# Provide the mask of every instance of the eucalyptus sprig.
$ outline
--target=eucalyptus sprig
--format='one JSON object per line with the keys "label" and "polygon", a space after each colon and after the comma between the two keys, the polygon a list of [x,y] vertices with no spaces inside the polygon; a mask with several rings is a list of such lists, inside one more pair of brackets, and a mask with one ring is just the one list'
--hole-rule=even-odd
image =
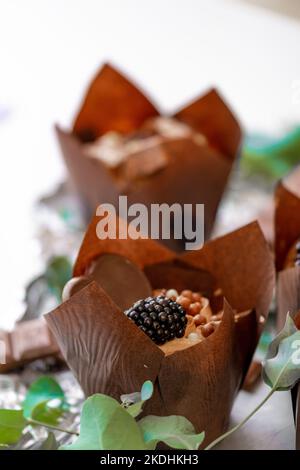
{"label": "eucalyptus sprig", "polygon": [[123,401],[121,404],[113,398],[102,394],[95,394],[85,401],[81,414],[80,434],[74,443],[59,448],[63,450],[154,450],[159,442],[165,442],[168,446],[179,449],[197,450],[204,439],[204,433],[196,434],[193,425],[185,418],[181,416],[173,416],[161,417],[149,415],[136,422],[135,418],[141,413],[143,405],[153,395],[153,385],[151,381],[145,381],[140,392],[122,396]]}
{"label": "eucalyptus sprig", "polygon": [[241,422],[209,444],[204,450],[208,450],[212,448],[217,444],[238,430],[263,406],[276,391],[283,391],[290,390],[300,378],[300,330],[297,329],[292,318],[288,313],[286,320],[285,326],[270,344],[267,353],[266,358],[263,363],[263,372],[262,374],[264,382],[270,387],[270,391],[266,396],[254,409],[249,415],[244,418]]}
{"label": "eucalyptus sprig", "polygon": [[[24,430],[28,425],[33,426],[37,425],[65,433],[76,435],[77,439],[72,444],[63,446],[58,449],[63,450],[144,450],[155,449],[158,442],[164,442],[172,448],[194,450],[198,449],[204,438],[204,433],[196,434],[193,425],[185,418],[181,416],[170,416],[164,417],[148,416],[138,421],[135,419],[142,411],[144,403],[152,397],[153,391],[153,385],[151,381],[146,381],[143,385],[140,392],[122,396],[121,403],[109,396],[101,394],[92,395],[84,402],[81,413],[80,426],[80,433],[62,428],[59,424],[62,414],[69,408],[63,391],[57,382],[50,377],[41,377],[30,386],[24,401],[22,410],[0,410],[0,446],[2,447],[17,443],[21,437]],[[47,439],[35,448],[47,450],[57,449],[58,446],[53,433],[49,433]]]}

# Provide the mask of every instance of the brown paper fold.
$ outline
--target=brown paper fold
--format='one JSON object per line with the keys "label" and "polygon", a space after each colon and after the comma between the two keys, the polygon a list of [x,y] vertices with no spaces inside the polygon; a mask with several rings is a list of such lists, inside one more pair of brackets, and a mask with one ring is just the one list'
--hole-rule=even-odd
{"label": "brown paper fold", "polygon": [[[155,395],[146,406],[145,413],[158,415],[175,414],[184,415],[193,422],[198,431],[205,430],[207,443],[226,429],[233,400],[248,367],[258,339],[259,322],[256,313],[266,316],[271,299],[274,285],[274,269],[269,249],[257,224],[252,224],[210,243],[197,252],[179,256],[154,241],[143,239],[138,241],[126,239],[101,241],[94,236],[97,218],[94,218],[86,234],[74,268],[74,275],[84,274],[90,263],[102,255],[109,253],[128,257],[142,268],[152,284],[163,282],[165,275],[170,287],[177,282],[183,283],[193,279],[193,288],[200,291],[205,287],[213,299],[216,288],[231,296],[231,307],[220,292],[215,293],[224,312],[222,320],[216,331],[207,339],[187,349],[167,356],[125,316],[98,283],[93,281],[45,317],[67,361],[87,395],[97,392],[107,393],[118,399],[121,394],[139,390],[144,380],[149,379],[155,383]],[[249,311],[235,320],[233,309],[238,311],[244,307]],[[264,277],[264,298],[260,284],[253,280],[258,277],[261,282]],[[235,264],[234,252],[238,253],[239,259]],[[251,257],[252,249],[254,253],[259,255]]]}
{"label": "brown paper fold", "polygon": [[241,136],[241,131],[237,121],[217,91],[213,89],[205,95],[196,100],[176,113],[174,117],[190,125],[190,126],[206,136],[209,142],[223,154],[225,154],[228,158],[233,159],[240,144]]}
{"label": "brown paper fold", "polygon": [[300,237],[300,165],[294,171],[278,184],[275,195],[275,245],[276,267],[278,272],[277,295],[278,329],[282,328],[284,324],[286,316],[288,312],[292,315],[300,309],[300,267],[296,266],[287,268],[285,265],[289,251],[295,243]]}
{"label": "brown paper fold", "polygon": [[278,330],[280,330],[284,325],[287,313],[289,312],[292,317],[299,310],[300,306],[300,268],[298,265],[297,267],[285,269],[278,273],[277,290],[277,312],[278,316],[277,323]]}
{"label": "brown paper fold", "polygon": [[[134,240],[129,238],[125,239],[114,239],[99,240],[96,231],[97,224],[102,217],[94,216],[87,230],[74,266],[73,275],[78,276],[84,275],[90,263],[104,253],[112,253],[121,255],[133,262],[145,271],[151,279],[153,288],[165,287],[159,284],[164,275],[168,287],[172,287],[172,282],[180,291],[182,284],[182,277],[192,283],[191,288],[197,290],[197,282],[210,295],[213,289],[221,289],[221,295],[217,295],[211,300],[217,304],[217,298],[222,304],[224,295],[233,307],[240,312],[255,308],[257,314],[266,317],[273,293],[275,279],[273,258],[263,234],[257,222],[253,222],[231,233],[206,243],[201,250],[192,250],[178,255],[155,241],[147,238]],[[117,226],[126,227],[125,221],[117,219]],[[185,266],[191,272],[179,275],[180,267],[183,273]],[[177,270],[172,274],[172,269],[175,265]],[[193,269],[197,269],[197,275],[193,274]],[[192,280],[193,275],[198,279]],[[171,270],[171,275],[167,272]]]}
{"label": "brown paper fold", "polygon": [[[87,268],[92,261],[101,255],[107,253],[112,253],[121,255],[133,262],[141,268],[143,268],[147,265],[173,260],[177,256],[170,250],[156,242],[150,239],[145,238],[131,239],[133,238],[121,239],[118,238],[114,239],[99,240],[97,236],[97,225],[101,217],[94,216],[88,227],[78,254],[73,271],[74,276],[80,276],[84,274]],[[116,225],[116,233],[119,229],[124,227],[127,233],[126,223],[121,219],[117,218]]]}
{"label": "brown paper fold", "polygon": [[258,223],[253,222],[229,234],[206,243],[201,250],[186,252],[181,258],[196,267],[206,270],[214,274],[216,287],[222,287],[222,293],[236,310],[240,312],[251,309],[255,306],[256,311],[258,315],[267,316],[270,303],[273,293],[275,279],[273,265],[273,260],[266,241]]}
{"label": "brown paper fold", "polygon": [[276,189],[275,196],[275,242],[276,264],[277,271],[282,270],[289,250],[300,236],[300,165],[288,176],[279,183]]}
{"label": "brown paper fold", "polygon": [[[75,121],[73,132],[65,132],[57,127],[57,135],[68,171],[80,197],[87,219],[93,215],[97,206],[102,203],[110,203],[117,207],[119,194],[128,195],[128,205],[137,202],[146,204],[147,208],[152,203],[176,203],[205,204],[205,237],[208,238],[211,232],[218,206],[222,196],[234,161],[238,154],[241,137],[241,130],[235,118],[215,89],[173,115],[178,119],[188,124],[197,132],[201,132],[208,140],[201,145],[197,144],[192,137],[164,139],[152,147],[141,151],[128,162],[129,177],[125,183],[118,178],[114,172],[98,159],[90,157],[85,154],[82,142],[94,140],[108,131],[115,131],[127,134],[138,131],[147,118],[160,115],[156,109],[142,93],[119,72],[109,65],[105,65],[96,77],[88,90],[82,107]],[[134,179],[138,161],[142,168],[147,169],[148,174]],[[177,242],[171,246],[178,251],[183,250],[183,245]],[[153,169],[149,163],[156,161]],[[169,241],[161,241],[171,247]]]}
{"label": "brown paper fold", "polygon": [[46,319],[56,338],[63,354],[87,396],[99,391],[118,398],[127,389],[132,392],[140,389],[140,384],[147,379],[154,381],[158,373],[163,354],[155,344],[131,322],[125,316],[97,283],[93,282],[69,299],[52,313],[47,315]]}
{"label": "brown paper fold", "polygon": [[[284,325],[286,317],[288,312],[295,319],[298,329],[300,326],[299,315],[296,315],[300,308],[300,266],[286,268],[285,265],[288,254],[291,248],[300,237],[300,166],[299,166],[279,183],[276,189],[275,198],[275,244],[276,268],[278,272],[277,287],[277,327],[279,331]],[[294,387],[292,394],[293,398],[293,406],[295,415],[296,435],[296,448],[300,450],[300,385]]]}
{"label": "brown paper fold", "polygon": [[74,132],[83,140],[93,140],[98,137],[111,130],[126,134],[134,131],[140,127],[147,118],[154,117],[159,114],[152,103],[147,99],[141,91],[111,65],[105,64],[92,82],[90,86],[74,124]]}

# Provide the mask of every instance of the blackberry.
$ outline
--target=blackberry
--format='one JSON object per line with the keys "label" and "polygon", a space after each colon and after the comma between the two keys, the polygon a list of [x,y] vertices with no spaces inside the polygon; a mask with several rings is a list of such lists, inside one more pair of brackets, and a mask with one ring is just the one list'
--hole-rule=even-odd
{"label": "blackberry", "polygon": [[161,345],[167,341],[176,338],[184,337],[185,328],[187,323],[186,311],[176,302],[162,295],[155,297],[150,297],[144,300],[140,300],[134,304],[131,308],[125,311],[126,316],[132,321],[157,344]]}

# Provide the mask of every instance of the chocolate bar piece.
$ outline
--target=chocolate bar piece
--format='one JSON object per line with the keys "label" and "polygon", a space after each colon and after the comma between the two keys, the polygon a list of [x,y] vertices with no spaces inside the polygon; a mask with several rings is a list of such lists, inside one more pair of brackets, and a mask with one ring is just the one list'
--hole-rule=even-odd
{"label": "chocolate bar piece", "polygon": [[0,373],[5,372],[19,366],[31,361],[37,359],[58,354],[60,352],[56,342],[46,324],[43,318],[39,318],[17,324],[12,332],[0,331],[0,345],[2,345],[0,359]]}

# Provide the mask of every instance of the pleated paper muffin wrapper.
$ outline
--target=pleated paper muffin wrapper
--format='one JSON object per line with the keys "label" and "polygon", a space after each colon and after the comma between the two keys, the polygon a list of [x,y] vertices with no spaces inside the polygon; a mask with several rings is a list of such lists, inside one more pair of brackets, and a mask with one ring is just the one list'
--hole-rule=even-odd
{"label": "pleated paper muffin wrapper", "polygon": [[284,266],[288,252],[293,244],[295,243],[300,236],[300,165],[277,185],[275,196],[275,239],[276,265],[277,271],[284,269]]}
{"label": "pleated paper muffin wrapper", "polygon": [[[127,195],[129,204],[142,203],[148,207],[153,203],[205,204],[205,236],[208,238],[212,228],[218,206],[225,188],[233,164],[239,152],[241,137],[241,130],[234,116],[215,89],[174,114],[175,119],[190,126],[192,130],[204,136],[202,145],[198,145],[191,136],[164,139],[159,143],[136,153],[127,160],[129,176],[127,183],[121,182],[114,172],[100,160],[86,155],[84,142],[94,140],[112,130],[126,135],[139,131],[146,120],[160,115],[156,108],[144,95],[141,91],[119,72],[109,65],[105,65],[91,83],[71,132],[66,132],[57,127],[57,134],[67,168],[79,195],[84,211],[88,218],[94,213],[97,206],[102,203],[110,203],[118,207],[118,195]],[[161,241],[180,252],[184,245],[175,239]],[[136,173],[140,173],[140,177],[135,178]]]}
{"label": "pleated paper muffin wrapper", "polygon": [[[267,244],[257,223],[253,223],[227,235],[208,243],[200,250],[179,256],[152,240],[146,239],[122,239],[101,241],[97,238],[95,230],[98,217],[94,217],[82,244],[74,269],[74,276],[84,275],[93,261],[114,255],[132,263],[148,277],[153,288],[160,287],[190,288],[203,292],[210,297],[212,309],[216,312],[222,307],[224,311],[222,320],[215,332],[205,340],[187,349],[165,356],[161,349],[132,323],[98,282],[93,281],[52,312],[46,315],[46,319],[67,362],[77,378],[87,396],[97,392],[106,393],[118,399],[122,394],[137,391],[145,380],[151,379],[156,387],[154,395],[145,408],[145,414],[167,415],[176,414],[186,416],[195,426],[198,431],[205,430],[207,443],[226,429],[233,401],[246,372],[256,345],[263,321],[267,316],[274,286],[274,270],[272,258]],[[246,312],[236,321],[233,312]],[[140,289],[134,282],[130,294]],[[185,285],[194,278],[198,280],[193,286]],[[121,286],[115,285],[116,291]]]}
{"label": "pleated paper muffin wrapper", "polygon": [[[300,308],[300,266],[286,267],[285,265],[289,252],[292,247],[300,237],[300,165],[294,171],[278,184],[275,196],[275,244],[276,266],[278,272],[277,283],[277,326],[279,330],[283,327],[287,313],[296,319],[296,315]],[[296,426],[296,443],[297,449],[300,449],[300,387],[299,385],[294,388],[292,395],[294,396],[293,402]],[[299,313],[297,318],[299,319]]]}
{"label": "pleated paper muffin wrapper", "polygon": [[278,272],[277,293],[278,321],[278,329],[283,327],[287,313],[288,311],[293,316],[300,308],[300,266],[288,267],[286,265],[287,258],[292,247],[300,237],[300,167],[298,167],[287,177],[278,184],[275,195],[275,246],[276,268]]}

